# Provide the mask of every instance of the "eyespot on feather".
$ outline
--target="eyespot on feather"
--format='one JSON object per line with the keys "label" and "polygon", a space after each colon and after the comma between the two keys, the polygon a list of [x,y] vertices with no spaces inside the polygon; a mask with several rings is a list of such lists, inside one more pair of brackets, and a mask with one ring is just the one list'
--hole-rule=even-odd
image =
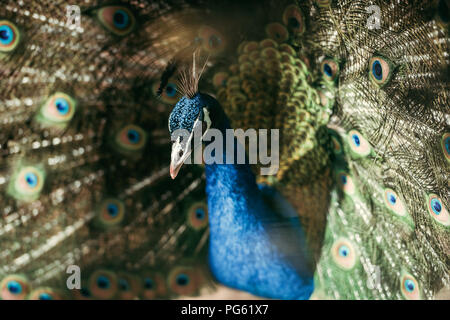
{"label": "eyespot on feather", "polygon": [[61,300],[62,298],[56,291],[51,288],[45,287],[41,287],[43,288],[38,288],[32,291],[27,299],[32,300]]}
{"label": "eyespot on feather", "polygon": [[339,66],[338,62],[333,59],[327,58],[322,61],[321,66],[321,71],[325,80],[332,82],[336,80],[339,74],[340,69]]}
{"label": "eyespot on feather", "polygon": [[101,226],[108,228],[116,227],[121,224],[124,219],[125,215],[125,206],[123,202],[117,199],[111,198],[103,200],[97,212],[97,219]]}
{"label": "eyespot on feather", "polygon": [[178,266],[173,269],[169,274],[168,279],[168,286],[172,292],[178,295],[185,295],[189,296],[193,295],[197,292],[198,288],[198,284],[197,277],[195,270],[193,267],[182,266]]}
{"label": "eyespot on feather", "polygon": [[49,97],[41,107],[38,115],[37,120],[42,123],[51,126],[55,126],[64,127],[73,117],[75,113],[77,104],[75,100],[67,94],[62,92],[56,92]]}
{"label": "eyespot on feather", "polygon": [[305,26],[303,13],[297,5],[292,4],[292,5],[287,6],[284,11],[282,19],[285,26],[287,26],[288,30],[292,33],[296,35],[302,34],[305,30]]}
{"label": "eyespot on feather", "polygon": [[356,191],[354,183],[352,177],[348,174],[342,171],[338,173],[337,177],[338,181],[338,184],[343,192],[349,195],[354,195]]}
{"label": "eyespot on feather", "polygon": [[132,32],[136,25],[136,19],[134,15],[127,7],[121,6],[106,6],[101,8],[97,12],[97,17],[102,25],[109,31],[118,36],[125,36]]}
{"label": "eyespot on feather", "polygon": [[160,96],[158,96],[158,91],[160,83],[155,81],[152,85],[152,92],[155,97],[159,99],[164,103],[170,105],[172,105],[176,103],[181,97],[177,84],[177,82],[173,79],[169,79],[169,80],[167,84],[164,88]]}
{"label": "eyespot on feather", "polygon": [[89,289],[93,296],[94,297],[100,299],[110,299],[114,297],[118,291],[118,284],[117,277],[112,271],[104,270],[100,269],[92,273],[89,279]]}
{"label": "eyespot on feather", "polygon": [[118,292],[118,297],[123,300],[132,300],[139,296],[142,288],[139,280],[136,276],[127,273],[121,272],[117,272]]}
{"label": "eyespot on feather", "polygon": [[229,74],[225,72],[217,72],[213,77],[213,84],[215,88],[226,87],[228,76],[229,78]]}
{"label": "eyespot on feather", "polygon": [[400,287],[402,294],[406,300],[420,300],[421,296],[419,284],[417,280],[411,275],[407,273],[403,273],[403,274],[400,280]]}
{"label": "eyespot on feather", "polygon": [[140,127],[136,125],[131,124],[125,126],[117,132],[115,136],[114,143],[117,151],[121,151],[127,153],[132,152],[136,152],[141,150],[145,147],[147,140],[147,135],[145,131]]}
{"label": "eyespot on feather", "polygon": [[76,300],[93,300],[94,298],[88,286],[88,281],[83,279],[81,282],[81,288],[79,289],[75,289],[71,290],[73,298]]}
{"label": "eyespot on feather", "polygon": [[23,276],[19,275],[9,275],[4,278],[0,283],[0,296],[2,300],[22,300],[26,299],[30,291],[31,287],[29,283],[28,279]]}
{"label": "eyespot on feather", "polygon": [[348,144],[350,148],[350,149],[354,154],[355,155],[363,157],[369,155],[371,151],[371,149],[370,145],[366,139],[356,130],[350,130],[348,133],[347,138]]}
{"label": "eyespot on feather", "polygon": [[142,284],[142,288],[141,297],[144,299],[151,300],[165,297],[167,294],[167,287],[163,275],[157,272],[145,272],[140,278]]}
{"label": "eyespot on feather", "polygon": [[24,166],[15,171],[8,187],[8,193],[16,199],[26,201],[30,201],[34,200],[38,198],[43,188],[45,180],[45,171],[40,168],[36,166]]}
{"label": "eyespot on feather", "polygon": [[214,28],[210,26],[203,26],[198,30],[198,35],[202,40],[202,48],[207,52],[214,55],[218,54],[223,52],[226,46],[226,41],[223,35],[219,31]]}
{"label": "eyespot on feather", "polygon": [[392,212],[400,216],[405,216],[407,213],[406,207],[403,201],[395,191],[391,189],[387,188],[384,191],[384,201],[387,208]]}
{"label": "eyespot on feather", "polygon": [[347,239],[341,238],[335,241],[331,249],[331,254],[333,259],[337,266],[345,270],[349,270],[353,268],[356,264],[357,254],[354,247],[353,243]]}
{"label": "eyespot on feather", "polygon": [[280,44],[288,40],[289,36],[288,30],[287,30],[282,24],[274,22],[276,23],[271,23],[266,26],[266,34],[269,38],[274,40],[278,43]]}
{"label": "eyespot on feather", "polygon": [[389,60],[383,57],[379,56],[375,56],[370,59],[369,66],[369,77],[371,81],[379,87],[382,87],[388,83],[392,76],[393,65]]}
{"label": "eyespot on feather", "polygon": [[188,208],[187,213],[187,219],[188,225],[192,228],[196,230],[200,230],[203,229],[208,226],[208,209],[206,203],[202,202],[195,202]]}
{"label": "eyespot on feather", "polygon": [[19,43],[21,38],[21,34],[17,26],[12,22],[8,20],[0,20],[0,53],[7,53],[11,52],[16,49]]}
{"label": "eyespot on feather", "polygon": [[434,220],[440,224],[441,224],[447,227],[450,226],[450,216],[447,209],[443,203],[441,198],[439,197],[435,194],[429,194],[427,197],[427,208],[429,213]]}

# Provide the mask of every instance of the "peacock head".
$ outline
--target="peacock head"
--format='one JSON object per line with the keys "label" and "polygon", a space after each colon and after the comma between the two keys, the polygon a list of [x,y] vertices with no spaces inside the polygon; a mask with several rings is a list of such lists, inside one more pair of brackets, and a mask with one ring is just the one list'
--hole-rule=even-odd
{"label": "peacock head", "polygon": [[194,149],[198,147],[203,143],[203,139],[206,134],[211,128],[220,129],[226,128],[228,121],[220,105],[214,98],[207,94],[196,92],[195,94],[183,96],[176,104],[169,117],[169,131],[173,142],[171,155],[170,174],[173,180],[176,177],[182,165],[191,154]]}

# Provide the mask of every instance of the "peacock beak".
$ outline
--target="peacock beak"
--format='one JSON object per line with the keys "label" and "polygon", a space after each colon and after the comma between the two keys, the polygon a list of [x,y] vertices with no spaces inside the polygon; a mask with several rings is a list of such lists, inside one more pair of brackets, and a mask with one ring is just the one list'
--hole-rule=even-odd
{"label": "peacock beak", "polygon": [[186,159],[190,156],[191,152],[191,142],[193,134],[192,134],[186,139],[180,136],[176,139],[172,146],[171,156],[170,171],[170,175],[172,179],[175,179],[178,173]]}

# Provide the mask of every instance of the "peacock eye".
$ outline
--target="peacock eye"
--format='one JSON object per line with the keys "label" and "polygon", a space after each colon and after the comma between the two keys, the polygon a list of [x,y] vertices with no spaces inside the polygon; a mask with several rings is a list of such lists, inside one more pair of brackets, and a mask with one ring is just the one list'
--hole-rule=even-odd
{"label": "peacock eye", "polygon": [[142,287],[139,282],[139,280],[135,275],[127,273],[122,272],[118,272],[117,276],[118,278],[118,287],[119,293],[118,297],[123,300],[130,300],[134,299],[138,296],[141,291]]}
{"label": "peacock eye", "polygon": [[450,226],[450,216],[446,208],[442,202],[442,201],[438,196],[434,194],[430,194],[427,198],[427,204],[428,210],[431,216],[439,223],[445,226]]}
{"label": "peacock eye", "polygon": [[350,253],[350,249],[345,245],[341,245],[338,250],[339,255],[342,257],[346,258]]}
{"label": "peacock eye", "polygon": [[321,69],[324,79],[330,81],[335,81],[339,73],[339,65],[335,60],[331,59],[324,59],[321,64]]}
{"label": "peacock eye", "polygon": [[15,24],[7,20],[0,20],[0,53],[7,53],[13,51],[18,45],[20,41],[20,32]]}
{"label": "peacock eye", "polygon": [[105,270],[98,270],[91,275],[89,281],[89,289],[93,296],[97,298],[104,299],[111,299],[117,292],[118,286],[117,282],[117,278],[115,274],[109,271]]}
{"label": "peacock eye", "polygon": [[205,212],[203,208],[197,208],[195,211],[195,217],[200,220],[203,220],[205,217]]}
{"label": "peacock eye", "polygon": [[198,32],[198,37],[202,46],[204,50],[211,54],[216,54],[221,53],[224,49],[226,45],[225,39],[223,35],[218,31],[216,29],[209,26],[202,26]]}
{"label": "peacock eye", "polygon": [[338,239],[333,245],[331,249],[332,256],[335,263],[340,267],[347,270],[352,269],[356,263],[356,257],[355,250],[353,244],[349,240],[343,239]]}
{"label": "peacock eye", "polygon": [[406,291],[410,293],[414,291],[416,286],[415,285],[414,281],[410,280],[411,279],[406,279],[404,282],[404,287]]}
{"label": "peacock eye", "polygon": [[102,202],[99,211],[98,216],[100,224],[105,227],[111,227],[119,225],[123,221],[125,214],[125,208],[124,203],[116,199],[107,199]]}
{"label": "peacock eye", "polygon": [[78,300],[89,300],[93,299],[92,293],[91,292],[88,286],[89,285],[89,281],[82,280],[80,289],[73,290],[73,292],[72,293],[74,298]]}
{"label": "peacock eye", "polygon": [[449,160],[450,162],[450,133],[445,133],[442,138],[441,143],[442,148],[444,155],[448,162]]}
{"label": "peacock eye", "polygon": [[187,286],[189,283],[189,277],[185,274],[178,274],[175,281],[178,286]]}
{"label": "peacock eye", "polygon": [[135,16],[128,8],[121,6],[107,6],[98,10],[97,17],[104,27],[116,35],[120,36],[124,36],[130,33],[134,29],[136,22]]}
{"label": "peacock eye", "polygon": [[55,291],[50,288],[37,288],[30,293],[29,300],[56,300],[60,299],[60,297]]}
{"label": "peacock eye", "polygon": [[148,273],[143,276],[141,285],[143,288],[141,296],[146,299],[153,299],[162,297],[166,295],[167,291],[166,283],[164,277],[159,273]]}
{"label": "peacock eye", "polygon": [[126,279],[120,278],[118,281],[118,285],[120,290],[123,291],[129,291],[130,289],[130,285]]}
{"label": "peacock eye", "polygon": [[41,293],[39,296],[39,300],[52,300],[52,297],[47,293]]}
{"label": "peacock eye", "polygon": [[144,281],[144,288],[147,290],[152,290],[155,286],[154,281],[150,278],[145,278]]}
{"label": "peacock eye", "polygon": [[110,282],[108,278],[104,276],[99,276],[96,281],[96,284],[98,288],[103,289],[107,289],[111,286]]}
{"label": "peacock eye", "polygon": [[36,167],[31,166],[27,166],[20,169],[13,176],[9,189],[8,189],[10,194],[17,199],[24,200],[35,200],[39,195],[44,185],[45,173],[41,170]]}
{"label": "peacock eye", "polygon": [[76,106],[76,101],[70,96],[66,94],[61,92],[57,92],[48,98],[41,108],[38,116],[38,120],[43,123],[49,125],[60,126],[68,123],[73,117],[75,112]]}
{"label": "peacock eye", "polygon": [[199,46],[203,44],[203,40],[198,34],[194,39],[194,44],[197,46]]}
{"label": "peacock eye", "polygon": [[402,200],[394,190],[388,188],[384,190],[384,200],[385,204],[387,207],[389,209],[394,213],[401,216],[405,216],[407,212],[404,204]]}
{"label": "peacock eye", "polygon": [[372,82],[376,84],[379,87],[383,87],[390,80],[392,73],[392,65],[390,61],[380,56],[375,56],[370,59],[369,66],[369,76]]}
{"label": "peacock eye", "polygon": [[146,144],[147,136],[143,129],[138,126],[134,125],[127,125],[117,132],[115,141],[117,145],[121,150],[126,151],[138,151],[142,149]]}
{"label": "peacock eye", "polygon": [[401,290],[402,293],[405,298],[405,299],[412,300],[416,300],[420,299],[420,294],[419,285],[416,279],[412,276],[408,274],[404,274],[401,278],[400,282]]}
{"label": "peacock eye", "polygon": [[170,273],[168,279],[169,286],[172,291],[177,294],[182,295],[191,295],[195,293],[198,287],[195,275],[195,269],[188,267],[175,267]]}
{"label": "peacock eye", "polygon": [[176,84],[172,83],[170,83],[166,86],[165,90],[165,94],[166,92],[167,97],[171,98],[175,97],[177,93],[177,89]]}
{"label": "peacock eye", "polygon": [[90,298],[92,295],[89,289],[87,288],[83,288],[83,286],[80,290],[80,292],[83,297]]}
{"label": "peacock eye", "polygon": [[271,23],[266,26],[265,32],[266,30],[266,34],[269,38],[274,40],[278,43],[282,43],[288,40],[289,36],[288,30],[281,24],[279,23]]}
{"label": "peacock eye", "polygon": [[1,281],[0,286],[0,298],[4,300],[20,300],[25,299],[29,292],[30,288],[29,283],[27,279],[21,276],[17,275],[11,275],[6,277]]}
{"label": "peacock eye", "polygon": [[366,156],[370,154],[371,150],[370,146],[368,142],[358,131],[354,130],[350,130],[348,133],[348,143],[352,152],[356,155],[359,156]]}
{"label": "peacock eye", "polygon": [[229,77],[228,73],[224,72],[217,72],[213,77],[213,83],[214,87],[218,88],[226,86],[228,77]]}
{"label": "peacock eye", "polygon": [[7,288],[9,292],[16,295],[21,293],[22,291],[22,287],[20,283],[12,280],[7,283]]}
{"label": "peacock eye", "polygon": [[208,211],[206,203],[202,202],[198,202],[191,205],[188,210],[188,225],[194,229],[196,230],[200,230],[204,228],[208,225]]}
{"label": "peacock eye", "polygon": [[[164,103],[169,104],[175,104],[179,99],[180,98],[177,85],[176,85],[175,81],[171,80],[169,80],[160,97],[160,98]],[[152,86],[152,91],[154,96],[157,97],[158,95],[158,91],[160,83],[159,82],[155,82]]]}
{"label": "peacock eye", "polygon": [[285,8],[283,15],[283,23],[287,26],[288,30],[294,34],[301,34],[304,32],[305,28],[303,15],[299,7],[295,5],[289,5],[289,6]]}
{"label": "peacock eye", "polygon": [[353,195],[355,192],[355,186],[353,182],[353,179],[348,174],[344,172],[340,172],[339,174],[338,172],[338,183],[342,191],[349,195]]}

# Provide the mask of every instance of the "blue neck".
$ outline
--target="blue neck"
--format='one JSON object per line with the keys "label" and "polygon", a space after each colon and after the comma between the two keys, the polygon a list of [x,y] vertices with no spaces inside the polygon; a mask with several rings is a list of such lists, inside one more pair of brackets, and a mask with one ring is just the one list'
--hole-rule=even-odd
{"label": "blue neck", "polygon": [[[208,199],[210,234],[210,264],[212,272],[218,280],[228,286],[247,291],[257,295],[271,298],[292,299],[307,299],[313,291],[313,284],[312,275],[307,266],[303,234],[297,217],[283,217],[276,213],[264,198],[262,193],[248,164],[206,164],[206,191]],[[225,130],[230,128],[228,120],[225,116],[218,128],[226,138]],[[225,151],[223,162],[225,163]]]}

